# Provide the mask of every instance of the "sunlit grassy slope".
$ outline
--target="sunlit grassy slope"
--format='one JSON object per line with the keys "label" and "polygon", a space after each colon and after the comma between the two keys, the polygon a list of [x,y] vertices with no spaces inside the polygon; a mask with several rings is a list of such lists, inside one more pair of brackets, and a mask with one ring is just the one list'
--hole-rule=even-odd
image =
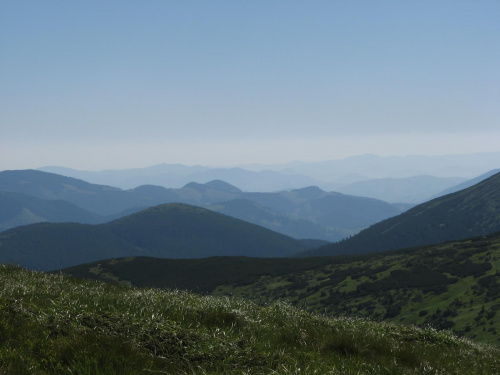
{"label": "sunlit grassy slope", "polygon": [[230,294],[252,299],[259,302],[275,300],[285,300],[313,311],[337,315],[366,317],[372,319],[425,325],[429,324],[440,329],[450,329],[460,334],[479,340],[500,345],[500,232],[494,235],[424,247],[357,257],[332,258],[329,264],[281,275],[262,275],[246,285],[238,284],[222,285],[212,293],[216,295]]}
{"label": "sunlit grassy slope", "polygon": [[332,314],[336,316],[358,316],[372,319],[424,325],[428,324],[441,329],[451,329],[460,334],[485,342],[500,344],[500,256],[500,232],[487,236],[416,248],[372,254],[323,258],[317,257],[298,259],[213,258],[196,260],[167,260],[147,258],[129,258],[105,261],[74,267],[64,271],[74,275],[140,286],[173,287],[217,295],[234,295],[261,303],[284,300],[313,312]]}
{"label": "sunlit grassy slope", "polygon": [[0,374],[144,374],[157,373],[180,374],[437,374],[494,374],[500,372],[500,350],[455,337],[446,332],[347,318],[329,318],[311,314],[281,302],[261,306],[239,299],[196,295],[185,292],[118,287],[98,282],[80,280],[60,275],[51,275],[0,265]]}

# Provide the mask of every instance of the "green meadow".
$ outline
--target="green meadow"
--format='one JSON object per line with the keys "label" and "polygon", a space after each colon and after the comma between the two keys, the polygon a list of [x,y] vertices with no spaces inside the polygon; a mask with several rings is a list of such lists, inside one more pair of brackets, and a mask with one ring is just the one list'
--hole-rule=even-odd
{"label": "green meadow", "polygon": [[0,374],[282,374],[491,374],[500,372],[500,351],[494,347],[457,337],[447,331],[344,317],[335,318],[307,312],[284,302],[275,302],[263,306],[237,298],[205,296],[174,290],[121,287],[94,281],[76,279],[70,276],[39,273],[10,266],[0,266]]}

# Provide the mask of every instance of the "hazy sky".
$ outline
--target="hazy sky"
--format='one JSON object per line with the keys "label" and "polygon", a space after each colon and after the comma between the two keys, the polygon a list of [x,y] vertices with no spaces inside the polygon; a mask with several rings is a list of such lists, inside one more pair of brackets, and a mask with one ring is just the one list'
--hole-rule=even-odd
{"label": "hazy sky", "polygon": [[500,1],[433,1],[321,1],[265,0],[231,1],[105,0],[60,1],[42,0],[4,0],[0,2],[0,170],[56,165],[92,169],[135,167],[164,163],[215,165],[325,160],[366,153],[385,155],[467,153],[482,151],[500,151]]}

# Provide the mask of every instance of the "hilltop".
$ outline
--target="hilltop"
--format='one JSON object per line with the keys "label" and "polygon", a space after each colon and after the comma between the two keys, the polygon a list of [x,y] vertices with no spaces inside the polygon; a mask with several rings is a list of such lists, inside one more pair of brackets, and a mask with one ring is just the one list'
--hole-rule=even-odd
{"label": "hilltop", "polygon": [[97,225],[88,225],[72,223],[51,224],[47,223],[33,225],[12,229],[0,234],[0,262],[11,263],[35,269],[50,270],[103,259],[138,255],[168,258],[200,258],[219,255],[230,256],[278,257],[289,256],[307,248],[305,243],[255,225],[198,207],[182,204],[168,204],[153,207],[109,223]]}
{"label": "hilltop", "polygon": [[259,306],[240,299],[194,295],[185,292],[127,288],[80,280],[61,275],[51,275],[0,265],[0,373],[73,374],[132,374],[155,373],[181,374],[192,373],[215,374],[340,374],[351,375],[365,373],[386,375],[397,374],[415,375],[432,373],[491,374],[500,372],[500,353],[498,349],[455,337],[448,332],[440,332],[427,328],[381,323],[349,318],[331,318],[311,314],[282,303]]}

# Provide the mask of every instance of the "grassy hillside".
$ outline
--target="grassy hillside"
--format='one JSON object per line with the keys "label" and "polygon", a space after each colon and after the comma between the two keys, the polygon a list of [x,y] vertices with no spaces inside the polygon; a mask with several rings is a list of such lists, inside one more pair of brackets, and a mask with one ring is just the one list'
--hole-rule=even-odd
{"label": "grassy hillside", "polygon": [[494,235],[424,247],[382,253],[324,258],[318,257],[299,259],[212,258],[196,260],[164,260],[145,258],[133,258],[106,261],[75,267],[64,271],[74,275],[139,286],[173,287],[217,295],[235,295],[263,303],[279,300],[284,300],[312,311],[336,315],[365,317],[373,319],[426,325],[453,330],[458,333],[484,341],[500,345],[500,232]]}
{"label": "grassy hillside", "polygon": [[349,318],[329,318],[304,312],[281,302],[262,307],[239,299],[195,295],[177,291],[126,288],[73,279],[66,276],[44,274],[0,265],[0,374],[137,374],[154,373],[183,374],[400,374],[492,374],[500,372],[500,350],[455,337],[451,333]]}
{"label": "grassy hillside", "polygon": [[480,238],[381,254],[325,260],[323,266],[281,275],[262,275],[245,286],[245,282],[221,285],[211,293],[218,295],[228,294],[245,297],[262,303],[267,301],[286,300],[297,306],[302,306],[312,311],[336,315],[366,317],[372,319],[425,325],[429,324],[440,329],[450,329],[465,336],[500,345],[500,234],[487,238]]}
{"label": "grassy hillside", "polygon": [[0,261],[12,263],[35,269],[50,270],[103,259],[130,256],[150,256],[166,258],[199,258],[213,256],[241,256],[274,257],[288,256],[307,248],[305,243],[258,226],[198,207],[181,204],[168,204],[153,207],[109,223],[94,226],[81,224],[37,224],[13,229],[0,234]]}
{"label": "grassy hillside", "polygon": [[316,250],[306,252],[302,256],[322,256],[353,253],[366,253],[439,243],[446,241],[463,239],[469,237],[486,235],[500,230],[500,172],[491,177],[467,189],[435,199],[417,206],[395,217],[389,218],[362,231],[350,239],[333,244],[324,246]]}

